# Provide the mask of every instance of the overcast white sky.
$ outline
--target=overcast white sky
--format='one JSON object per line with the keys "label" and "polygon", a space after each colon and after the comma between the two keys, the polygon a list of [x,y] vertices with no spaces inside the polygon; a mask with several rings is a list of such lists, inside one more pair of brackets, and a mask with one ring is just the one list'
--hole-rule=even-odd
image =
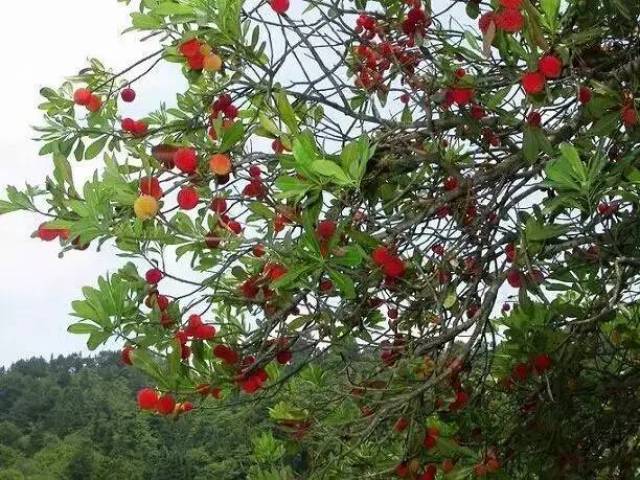
{"label": "overcast white sky", "polygon": [[[56,87],[68,76],[85,67],[87,57],[96,57],[114,69],[123,68],[158,46],[140,44],[132,34],[121,36],[121,32],[129,25],[129,8],[112,0],[7,1],[3,8],[3,25],[0,31],[0,44],[4,45],[3,52],[3,73],[0,77],[0,103],[4,112],[0,130],[0,150],[2,154],[0,173],[0,196],[4,197],[4,185],[40,184],[50,171],[50,158],[37,156],[40,146],[30,139],[35,135],[30,126],[40,123],[40,114],[36,107],[41,101],[38,92],[42,86]],[[21,212],[0,216],[0,365],[8,365],[18,359],[36,355],[44,356],[85,350],[83,338],[68,334],[70,302],[79,297],[81,286],[93,284],[98,275],[116,268],[121,262],[111,251],[70,252],[63,260],[58,258],[59,245],[55,242],[45,243],[29,237],[41,220]],[[139,98],[123,113],[140,116],[157,106],[159,99],[173,97],[180,78],[174,66],[167,64],[137,87]]]}

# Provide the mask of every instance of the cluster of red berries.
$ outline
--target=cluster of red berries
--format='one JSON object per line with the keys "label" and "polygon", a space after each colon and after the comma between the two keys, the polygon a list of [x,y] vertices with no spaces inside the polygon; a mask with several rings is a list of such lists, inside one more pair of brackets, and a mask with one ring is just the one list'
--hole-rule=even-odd
{"label": "cluster of red berries", "polygon": [[479,27],[483,34],[487,33],[493,24],[495,29],[510,33],[515,33],[521,31],[524,25],[524,17],[521,11],[523,0],[500,0],[500,10],[487,12],[480,17],[479,22]]}
{"label": "cluster of red berries", "polygon": [[131,118],[127,117],[121,120],[121,124],[122,130],[133,135],[137,137],[141,137],[146,135],[148,131],[148,124],[143,120],[135,120]]}
{"label": "cluster of red berries", "polygon": [[607,218],[611,217],[617,213],[619,209],[619,202],[601,202],[597,207],[598,212],[603,218]]}
{"label": "cluster of red berries", "polygon": [[149,388],[143,388],[137,392],[137,402],[140,409],[150,411],[154,411],[162,415],[167,415],[183,413],[193,410],[193,405],[191,402],[177,403],[174,397],[170,394],[160,394],[157,390]]}
{"label": "cluster of red berries", "polygon": [[232,97],[227,93],[220,95],[220,97],[213,102],[211,110],[211,122],[218,118],[219,114],[222,113],[224,118],[232,120],[238,116],[238,108],[233,105]]}
{"label": "cluster of red berries", "polygon": [[[455,71],[453,84],[445,92],[444,98],[441,104],[444,109],[450,108],[454,103],[461,107],[468,105],[472,100],[475,94],[470,77],[466,73],[464,69],[460,68]],[[478,115],[477,111],[474,115]]]}
{"label": "cluster of red berries", "polygon": [[532,372],[541,375],[552,368],[553,361],[550,355],[546,353],[541,353],[536,355],[528,362],[519,362],[514,365],[511,372],[511,375],[505,379],[501,380],[501,384],[509,391],[515,383],[524,383]]}
{"label": "cluster of red berries", "polygon": [[243,189],[243,194],[248,197],[258,198],[262,198],[266,195],[267,191],[265,186],[262,181],[261,177],[262,173],[260,169],[257,165],[253,165],[249,167],[248,171],[250,178],[249,182]]}
{"label": "cluster of red berries", "polygon": [[90,89],[84,88],[79,88],[74,92],[73,96],[73,100],[76,105],[83,106],[87,108],[91,112],[97,112],[101,108],[102,104],[102,100],[99,96],[92,93]]}
{"label": "cluster of red berries", "polygon": [[388,247],[380,246],[374,249],[371,256],[374,263],[381,268],[387,279],[396,279],[402,277],[406,271],[406,266],[404,261],[400,257],[393,253],[391,251]]}
{"label": "cluster of red berries", "polygon": [[384,34],[384,30],[379,27],[376,21],[372,16],[363,13],[359,15],[356,21],[355,33],[359,35],[366,40],[372,40],[376,35],[380,35],[381,39]]}
{"label": "cluster of red berries", "polygon": [[202,48],[205,44],[197,39],[193,38],[181,44],[179,48],[180,53],[186,58],[187,64],[191,70],[200,71],[204,68],[205,55]]}
{"label": "cluster of red berries", "polygon": [[431,18],[422,7],[420,0],[411,0],[408,2],[411,7],[402,23],[402,30],[406,35],[412,39],[418,36],[423,38],[425,37],[427,28],[431,25]]}
{"label": "cluster of red berries", "polygon": [[541,284],[544,280],[544,274],[539,270],[534,267],[528,275],[527,275],[522,272],[518,269],[514,267],[508,270],[506,277],[507,281],[512,288],[522,288],[525,284],[529,278],[534,284]]}
{"label": "cluster of red berries", "polygon": [[525,72],[521,78],[521,83],[525,92],[530,95],[534,95],[543,91],[545,87],[547,79],[556,79],[561,75],[563,66],[562,60],[552,54],[546,54],[538,61],[538,70],[531,72]]}

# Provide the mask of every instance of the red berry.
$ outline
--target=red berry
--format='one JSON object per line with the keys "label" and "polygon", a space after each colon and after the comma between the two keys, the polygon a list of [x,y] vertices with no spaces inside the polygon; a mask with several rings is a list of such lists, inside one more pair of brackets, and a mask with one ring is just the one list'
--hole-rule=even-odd
{"label": "red berry", "polygon": [[500,4],[504,7],[506,8],[517,9],[521,8],[522,4],[522,0],[500,0]]}
{"label": "red berry", "polygon": [[167,309],[169,305],[169,300],[166,296],[162,295],[157,295],[156,298],[156,306],[157,304],[159,310],[163,311]]}
{"label": "red berry", "polygon": [[543,91],[545,86],[546,81],[544,75],[537,71],[535,72],[527,72],[522,75],[521,81],[523,88],[527,94],[537,94]]}
{"label": "red berry", "polygon": [[452,176],[445,178],[444,185],[444,190],[447,191],[452,191],[458,188],[459,184],[459,179],[456,177]]}
{"label": "red berry", "polygon": [[271,281],[276,281],[285,275],[288,271],[286,267],[280,264],[276,263],[270,263],[264,266],[263,271]]}
{"label": "red berry", "polygon": [[409,474],[409,470],[408,465],[404,462],[398,465],[397,465],[395,469],[395,473],[398,477],[402,478],[406,478]]}
{"label": "red berry", "polygon": [[271,145],[274,152],[278,154],[282,154],[284,150],[284,146],[281,141],[280,139],[275,139],[272,143],[272,145]]}
{"label": "red berry", "polygon": [[234,350],[229,347],[225,345],[218,345],[213,349],[213,353],[215,357],[221,359],[225,363],[232,365],[238,362],[239,356]]}
{"label": "red berry", "polygon": [[452,98],[454,102],[460,106],[466,105],[470,102],[474,95],[474,90],[471,88],[453,88],[452,91]]}
{"label": "red berry", "polygon": [[148,125],[145,121],[141,120],[137,120],[139,121],[134,121],[132,127],[130,131],[134,136],[140,137],[146,135],[146,134],[148,130]]}
{"label": "red berry", "polygon": [[74,92],[73,96],[73,100],[75,104],[83,106],[87,106],[91,100],[92,96],[92,92],[86,88],[79,88]]}
{"label": "red berry", "polygon": [[252,250],[253,255],[259,258],[265,255],[265,248],[262,244],[258,244],[254,246]]}
{"label": "red berry", "polygon": [[282,15],[283,14],[288,10],[289,6],[289,0],[270,0],[270,4],[273,11],[277,13]]}
{"label": "red berry", "polygon": [[533,366],[536,372],[540,374],[550,369],[552,365],[552,360],[550,356],[546,353],[542,353],[535,356],[533,360]]}
{"label": "red berry", "polygon": [[483,477],[487,475],[487,467],[483,464],[476,464],[473,469],[474,475],[477,477]]}
{"label": "red berry", "polygon": [[289,363],[292,359],[292,355],[291,351],[287,349],[288,350],[283,350],[277,353],[276,358],[277,362],[281,365],[285,365]]}
{"label": "red berry", "polygon": [[557,57],[549,54],[542,57],[538,64],[539,73],[540,72],[547,78],[558,78],[561,74],[563,65],[561,60]]}
{"label": "red berry", "polygon": [[529,126],[536,127],[540,127],[541,125],[542,118],[540,113],[535,111],[531,111],[533,112],[530,112],[527,118],[527,122]]}
{"label": "red berry", "polygon": [[382,268],[385,275],[390,278],[398,278],[404,275],[406,268],[405,264],[400,258],[395,256],[391,256],[383,263]]}
{"label": "red berry", "polygon": [[236,118],[238,114],[238,108],[233,105],[227,105],[223,110],[223,112],[227,118],[232,119]]}
{"label": "red berry", "polygon": [[517,253],[515,245],[516,244],[510,243],[505,247],[505,252],[506,258],[508,262],[512,262],[515,261]]}
{"label": "red berry", "polygon": [[152,196],[157,199],[161,198],[163,194],[158,178],[150,176],[148,177],[144,177],[140,179],[139,186],[140,193],[144,195],[148,195]]}
{"label": "red berry", "polygon": [[147,283],[152,284],[157,284],[163,278],[163,274],[162,271],[157,268],[152,268],[146,272],[145,277]]}
{"label": "red berry", "polygon": [[198,193],[196,189],[192,187],[182,187],[177,196],[177,201],[180,208],[186,210],[190,210],[194,208],[198,205],[199,201],[199,197]]}
{"label": "red berry", "polygon": [[486,116],[486,113],[484,109],[481,105],[477,104],[473,104],[470,109],[470,114],[472,118],[476,120],[480,120]]}
{"label": "red berry", "polygon": [[451,472],[455,467],[455,466],[454,462],[450,459],[445,459],[442,463],[441,468],[442,466],[442,469],[445,474]]}
{"label": "red berry", "polygon": [[216,333],[216,329],[213,325],[207,324],[202,324],[195,328],[193,334],[194,338],[201,340],[211,340],[215,337]]}
{"label": "red berry", "polygon": [[373,261],[376,265],[381,266],[386,263],[389,258],[391,258],[391,255],[387,247],[381,246],[377,246],[373,251],[371,256]]}
{"label": "red berry", "polygon": [[329,279],[322,279],[319,285],[319,288],[321,292],[326,293],[330,292],[333,288],[333,284],[331,280]]}
{"label": "red berry", "polygon": [[442,244],[438,243],[436,244],[434,244],[431,248],[432,252],[436,254],[441,256],[444,255],[445,251],[444,247]]}
{"label": "red berry", "polygon": [[259,166],[255,165],[251,165],[253,166],[250,166],[248,171],[250,176],[254,178],[260,178],[262,173]]}
{"label": "red berry", "polygon": [[324,220],[319,223],[316,232],[319,238],[325,240],[329,240],[334,235],[336,231],[336,227],[337,227],[335,222],[331,220]]}
{"label": "red berry", "polygon": [[505,8],[495,15],[495,23],[497,28],[506,32],[513,33],[522,30],[524,23],[524,17],[519,10],[511,8]]}
{"label": "red berry", "polygon": [[201,53],[197,53],[196,55],[189,57],[187,57],[187,64],[189,67],[189,69],[198,71],[203,69],[204,67],[204,62],[205,56]]}
{"label": "red berry", "polygon": [[134,131],[136,127],[136,121],[131,118],[126,117],[128,118],[123,118],[121,121],[121,126],[123,130],[130,133]]}
{"label": "red berry", "polygon": [[513,367],[512,374],[513,379],[520,382],[524,382],[527,378],[529,373],[529,368],[527,364],[520,362]]}
{"label": "red berry", "polygon": [[623,122],[626,127],[632,127],[638,124],[639,119],[638,114],[634,107],[630,105],[625,105],[621,111],[621,118]]}
{"label": "red berry", "polygon": [[500,469],[500,465],[499,461],[495,458],[489,458],[486,463],[487,472],[490,473],[494,473]]}
{"label": "red berry", "polygon": [[121,91],[121,97],[123,101],[129,103],[134,101],[136,97],[136,91],[131,88],[126,88]]}
{"label": "red berry", "polygon": [[192,148],[179,148],[174,154],[173,160],[176,167],[181,171],[189,174],[195,172],[198,164],[198,160],[196,151]]}
{"label": "red berry", "polygon": [[124,364],[128,365],[132,365],[133,364],[132,359],[132,353],[134,352],[134,348],[130,346],[126,346],[122,349],[121,354],[121,360]]}
{"label": "red berry", "polygon": [[523,280],[522,275],[517,269],[511,269],[507,274],[507,280],[510,286],[514,288],[521,288],[523,284]]}
{"label": "red berry", "polygon": [[160,397],[157,402],[156,408],[158,412],[163,415],[168,415],[174,412],[175,406],[176,406],[176,402],[172,395],[167,394]]}
{"label": "red berry", "polygon": [[158,402],[158,393],[153,389],[149,388],[145,388],[138,391],[137,396],[137,402],[140,409],[147,410],[154,410]]}
{"label": "red berry", "polygon": [[223,214],[227,209],[227,203],[224,197],[217,197],[212,200],[210,208],[216,213],[221,214]]}
{"label": "red berry", "polygon": [[395,423],[393,427],[393,430],[398,433],[400,433],[404,431],[409,425],[409,421],[405,418],[404,417],[400,417]]}
{"label": "red berry", "polygon": [[196,39],[194,38],[185,42],[180,45],[179,50],[183,56],[188,57],[192,57],[197,55],[200,53],[201,43]]}
{"label": "red berry", "polygon": [[592,92],[589,88],[585,86],[581,86],[579,90],[578,97],[579,102],[582,104],[586,104],[590,102],[592,98]]}
{"label": "red berry", "polygon": [[91,97],[89,101],[86,106],[86,107],[89,111],[93,113],[97,112],[101,108],[102,104],[102,100],[99,96],[95,95],[91,95]]}

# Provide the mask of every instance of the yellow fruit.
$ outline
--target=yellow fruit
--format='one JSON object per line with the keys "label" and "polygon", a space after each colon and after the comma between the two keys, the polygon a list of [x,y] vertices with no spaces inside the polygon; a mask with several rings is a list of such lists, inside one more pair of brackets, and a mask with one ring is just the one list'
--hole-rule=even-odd
{"label": "yellow fruit", "polygon": [[150,219],[154,217],[157,213],[159,208],[157,200],[153,196],[147,195],[143,195],[138,197],[134,203],[134,210],[135,214],[139,219],[144,220]]}
{"label": "yellow fruit", "polygon": [[210,54],[205,57],[203,63],[203,69],[207,71],[211,71],[216,72],[220,70],[222,66],[222,60],[219,55],[214,54]]}
{"label": "yellow fruit", "polygon": [[206,44],[202,44],[200,47],[200,53],[205,56],[206,56],[212,53],[212,48],[210,45]]}
{"label": "yellow fruit", "polygon": [[224,154],[215,154],[210,158],[209,163],[210,169],[213,174],[222,176],[230,173],[232,168],[231,161],[228,155]]}

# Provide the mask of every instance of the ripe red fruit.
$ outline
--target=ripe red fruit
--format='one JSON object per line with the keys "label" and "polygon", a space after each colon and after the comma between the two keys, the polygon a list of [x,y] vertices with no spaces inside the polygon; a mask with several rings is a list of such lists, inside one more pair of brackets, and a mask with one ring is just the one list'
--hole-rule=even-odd
{"label": "ripe red fruit", "polygon": [[376,265],[381,266],[386,263],[389,258],[391,258],[391,255],[387,247],[381,246],[377,246],[373,251],[371,255],[373,261]]}
{"label": "ripe red fruit", "polygon": [[91,95],[91,97],[86,107],[89,111],[93,113],[97,112],[101,108],[102,104],[102,100],[99,96],[95,95]]}
{"label": "ripe red fruit", "polygon": [[422,475],[417,479],[420,480],[435,480],[437,473],[437,468],[435,465],[431,464],[426,467],[426,468]]}
{"label": "ripe red fruit", "polygon": [[582,86],[579,88],[578,99],[581,104],[586,104],[590,102],[592,98],[592,90],[585,86]]}
{"label": "ripe red fruit", "polygon": [[541,125],[542,118],[540,113],[535,111],[531,111],[533,112],[530,112],[527,118],[527,122],[529,126],[536,127],[540,127]]}
{"label": "ripe red fruit", "polygon": [[276,358],[277,362],[281,365],[285,365],[289,363],[292,359],[292,355],[291,351],[287,349],[288,350],[283,350],[277,353]]}
{"label": "ripe red fruit", "polygon": [[473,104],[470,109],[470,116],[474,119],[476,120],[480,120],[486,116],[486,113],[484,109],[481,105],[477,104]]}
{"label": "ripe red fruit", "polygon": [[137,402],[140,409],[145,410],[154,410],[158,402],[158,393],[153,389],[149,388],[145,388],[138,391],[137,396]]}
{"label": "ripe red fruit", "polygon": [[522,4],[522,0],[500,0],[500,4],[504,7],[506,8],[517,9],[521,8]]}
{"label": "ripe red fruit", "polygon": [[507,280],[510,286],[514,288],[521,288],[523,284],[523,280],[522,275],[519,270],[515,269],[511,269],[507,274]]}
{"label": "ripe red fruit", "polygon": [[229,220],[227,223],[227,229],[234,233],[234,234],[239,235],[242,231],[242,227],[240,223],[234,220]]}
{"label": "ripe red fruit", "polygon": [[495,21],[495,13],[491,11],[484,13],[479,19],[478,24],[480,29],[483,34],[486,34],[489,29],[491,24],[496,22]]}
{"label": "ripe red fruit", "polygon": [[552,365],[552,360],[550,356],[546,353],[542,353],[535,356],[533,360],[533,367],[536,372],[540,374],[550,369]]}
{"label": "ripe red fruit", "polygon": [[483,464],[476,464],[473,469],[474,475],[477,477],[483,477],[487,475],[487,469],[485,465]]}
{"label": "ripe red fruit", "polygon": [[177,201],[180,208],[186,210],[190,210],[194,208],[198,205],[199,201],[199,197],[198,193],[196,189],[192,187],[182,187],[177,196]]}
{"label": "ripe red fruit", "polygon": [[145,277],[147,283],[152,284],[157,284],[163,278],[163,274],[162,271],[157,268],[152,268],[146,272]]}
{"label": "ripe red fruit", "polygon": [[621,118],[623,122],[626,127],[632,127],[637,125],[639,120],[638,113],[632,105],[625,105],[621,111]]}
{"label": "ripe red fruit", "polygon": [[236,364],[239,360],[239,356],[234,350],[227,346],[221,344],[214,347],[213,351],[214,357],[221,359],[225,363],[231,365]]}
{"label": "ripe red fruit", "polygon": [[409,474],[409,470],[408,466],[406,462],[400,463],[402,464],[397,465],[395,469],[395,473],[398,477],[402,478],[406,478]]}
{"label": "ripe red fruit", "polygon": [[442,244],[438,243],[436,244],[434,244],[431,248],[432,252],[436,254],[441,256],[444,255],[445,251],[444,247]]}
{"label": "ripe red fruit", "polygon": [[404,275],[406,268],[405,263],[399,258],[395,256],[392,256],[383,263],[382,268],[385,275],[390,278],[398,278]]}
{"label": "ripe red fruit", "polygon": [[128,365],[132,365],[132,356],[131,356],[134,351],[134,348],[130,346],[126,346],[122,349],[121,354],[121,360],[124,364]]}
{"label": "ripe red fruit", "polygon": [[489,458],[486,462],[486,466],[488,474],[489,473],[493,473],[497,472],[500,468],[500,464],[498,460],[495,458]]}
{"label": "ripe red fruit", "polygon": [[185,42],[180,45],[179,50],[183,56],[187,57],[191,57],[195,56],[200,53],[201,43],[196,39],[194,38]]}
{"label": "ripe red fruit", "polygon": [[324,220],[318,223],[316,232],[319,238],[325,240],[329,240],[335,234],[336,228],[336,223],[331,220]]}
{"label": "ripe red fruit", "polygon": [[529,372],[529,368],[527,364],[520,362],[513,367],[512,374],[513,379],[519,382],[523,382],[527,379]]}
{"label": "ripe red fruit", "polygon": [[145,121],[141,120],[136,120],[138,121],[134,121],[132,127],[130,131],[134,136],[139,137],[146,135],[146,134],[148,130],[148,125]]}
{"label": "ripe red fruit", "polygon": [[260,178],[262,173],[259,166],[255,165],[253,165],[249,167],[248,172],[251,177],[256,178]]}
{"label": "ripe red fruit", "polygon": [[522,75],[521,81],[523,88],[527,94],[537,94],[543,91],[545,86],[546,81],[544,75],[537,71],[535,72],[527,72]]}
{"label": "ripe red fruit", "polygon": [[121,97],[123,101],[129,103],[134,101],[136,97],[136,91],[131,88],[126,88],[121,91]]}
{"label": "ripe red fruit", "polygon": [[172,395],[167,394],[160,397],[157,402],[156,408],[158,412],[163,415],[168,415],[174,412],[175,406],[176,406],[176,402]]}
{"label": "ripe red fruit", "polygon": [[198,160],[197,155],[195,149],[191,148],[179,148],[174,154],[173,160],[176,167],[181,171],[189,174],[195,172],[198,164]]}
{"label": "ripe red fruit", "polygon": [[87,106],[91,100],[92,96],[92,92],[86,88],[79,88],[74,92],[73,96],[73,100],[75,104],[83,106]]}
{"label": "ripe red fruit", "polygon": [[276,263],[270,263],[265,266],[263,270],[267,277],[272,281],[276,281],[282,277],[288,272],[287,268],[283,265]]}
{"label": "ripe red fruit", "polygon": [[215,212],[215,213],[222,214],[227,210],[227,203],[224,197],[217,197],[213,199],[212,198],[211,207],[210,205],[211,210]]}
{"label": "ripe red fruit", "polygon": [[36,233],[37,237],[44,241],[52,241],[59,237],[63,239],[63,240],[67,240],[69,236],[69,230],[65,229],[55,229],[47,228],[45,222],[38,227],[38,229]]}
{"label": "ripe red fruit", "polygon": [[189,68],[189,69],[198,71],[203,69],[204,67],[204,62],[205,58],[204,54],[200,53],[198,53],[195,55],[187,58],[187,64]]}
{"label": "ripe red fruit", "polygon": [[272,143],[272,148],[275,154],[282,154],[284,151],[284,146],[281,141],[280,139],[275,139]]}
{"label": "ripe red fruit", "polygon": [[506,32],[513,33],[522,30],[524,23],[524,17],[519,10],[511,8],[505,8],[495,15],[495,23],[497,28]]}
{"label": "ripe red fruit", "polygon": [[324,293],[327,293],[333,290],[333,282],[329,279],[324,279],[320,281],[319,287],[320,291]]}
{"label": "ripe red fruit", "polygon": [[470,102],[474,95],[474,90],[470,88],[452,88],[452,98],[454,102],[460,106],[466,105]]}
{"label": "ripe red fruit", "polygon": [[561,60],[557,57],[553,55],[549,54],[544,56],[539,60],[538,67],[539,71],[547,78],[558,78],[561,74],[563,65]]}
{"label": "ripe red fruit", "polygon": [[166,296],[162,295],[157,295],[156,298],[156,304],[159,310],[163,311],[167,309],[169,305],[169,300]]}
{"label": "ripe red fruit", "polygon": [[452,471],[455,467],[455,466],[454,462],[450,459],[444,459],[442,463],[441,467],[444,473],[448,473]]}
{"label": "ripe red fruit", "polygon": [[273,11],[277,13],[277,14],[285,14],[289,7],[289,0],[270,0],[270,4]]}
{"label": "ripe red fruit", "polygon": [[132,132],[135,130],[136,126],[136,121],[131,118],[126,117],[128,118],[123,118],[121,121],[121,127],[124,131],[128,132]]}
{"label": "ripe red fruit", "polygon": [[438,429],[434,427],[430,427],[432,428],[428,428],[423,441],[423,445],[426,449],[430,449],[436,446],[438,438],[440,433]]}
{"label": "ripe red fruit", "polygon": [[202,324],[195,328],[193,334],[194,338],[201,340],[212,340],[216,334],[216,330],[214,326],[209,324]]}
{"label": "ripe red fruit", "polygon": [[265,248],[262,244],[258,244],[254,246],[252,250],[253,255],[259,258],[265,255]]}
{"label": "ripe red fruit", "polygon": [[393,430],[398,433],[400,433],[404,431],[409,425],[409,421],[405,418],[404,417],[400,417],[395,423],[393,427]]}
{"label": "ripe red fruit", "polygon": [[450,176],[445,179],[444,184],[444,190],[447,191],[452,191],[458,188],[460,183],[458,178],[453,176]]}
{"label": "ripe red fruit", "polygon": [[159,181],[156,177],[148,176],[150,177],[144,177],[140,179],[139,186],[140,193],[143,195],[148,195],[152,196],[157,199],[161,198],[163,194]]}
{"label": "ripe red fruit", "polygon": [[516,254],[516,249],[515,244],[511,243],[509,243],[505,248],[505,252],[506,258],[508,262],[512,262],[515,261],[517,253]]}

